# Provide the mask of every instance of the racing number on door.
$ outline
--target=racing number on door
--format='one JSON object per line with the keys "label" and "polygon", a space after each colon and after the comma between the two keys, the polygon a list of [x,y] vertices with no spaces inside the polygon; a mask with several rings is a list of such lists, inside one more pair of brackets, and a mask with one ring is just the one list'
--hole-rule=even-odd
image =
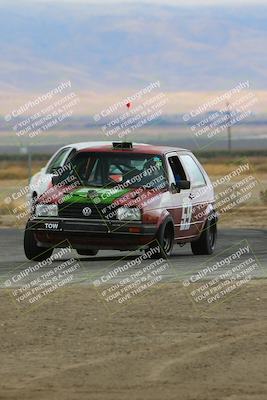
{"label": "racing number on door", "polygon": [[186,230],[190,229],[192,216],[192,204],[188,203],[183,203],[182,214],[181,219],[180,230]]}

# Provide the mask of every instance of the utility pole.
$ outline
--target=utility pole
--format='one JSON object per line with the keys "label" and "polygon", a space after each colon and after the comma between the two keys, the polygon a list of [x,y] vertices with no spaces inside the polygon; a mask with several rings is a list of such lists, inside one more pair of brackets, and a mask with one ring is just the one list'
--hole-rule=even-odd
{"label": "utility pole", "polygon": [[227,127],[228,143],[228,150],[230,153],[232,149],[231,136],[231,116],[230,109],[230,105],[227,101],[226,105],[227,107],[227,116],[228,114],[227,123]]}
{"label": "utility pole", "polygon": [[28,174],[28,182],[30,185],[30,182],[32,174],[32,154],[30,144],[22,145],[22,144],[19,140],[19,150],[20,154],[25,155],[27,156],[27,160]]}

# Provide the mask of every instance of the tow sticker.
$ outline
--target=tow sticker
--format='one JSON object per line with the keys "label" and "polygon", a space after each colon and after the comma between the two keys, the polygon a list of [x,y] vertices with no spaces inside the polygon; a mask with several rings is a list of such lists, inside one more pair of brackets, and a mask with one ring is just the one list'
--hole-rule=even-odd
{"label": "tow sticker", "polygon": [[48,229],[57,230],[59,225],[59,223],[57,222],[53,223],[55,222],[51,222],[49,223],[45,223],[45,228]]}

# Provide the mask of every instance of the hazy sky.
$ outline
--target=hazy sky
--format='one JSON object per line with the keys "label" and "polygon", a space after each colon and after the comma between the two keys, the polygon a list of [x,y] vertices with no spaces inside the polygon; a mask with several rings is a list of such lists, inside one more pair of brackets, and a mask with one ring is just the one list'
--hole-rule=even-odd
{"label": "hazy sky", "polygon": [[[61,2],[64,3],[89,3],[101,5],[101,3],[105,4],[106,3],[130,3],[134,4],[139,3],[145,3],[167,5],[179,5],[183,6],[190,5],[207,5],[211,6],[222,5],[226,5],[230,6],[237,5],[250,5],[248,4],[254,5],[258,4],[263,5],[267,5],[267,0],[185,0],[168,0],[13,0],[13,2],[20,4],[24,2],[29,2],[31,1],[37,3],[37,2],[46,3],[50,2],[57,3]],[[0,0],[0,3],[11,3],[12,0]]]}
{"label": "hazy sky", "polygon": [[[195,102],[213,92],[225,91],[235,86],[241,81],[250,81],[251,91],[266,91],[257,95],[262,108],[266,109],[267,99],[267,54],[264,50],[267,46],[267,0],[111,0],[0,0],[0,106],[8,111],[14,102],[15,96],[19,96],[18,105],[32,97],[32,93],[42,93],[56,86],[63,80],[71,80],[74,88],[83,100],[83,107],[92,111],[92,107],[112,102],[111,98],[120,99],[153,81],[160,80],[162,89],[173,100],[169,103],[177,110],[184,106],[188,109]],[[167,5],[177,5],[177,7],[164,7]],[[219,7],[204,6],[210,4]],[[116,2],[120,5],[112,6]]]}
{"label": "hazy sky", "polygon": [[251,4],[251,5],[258,4],[267,4],[267,0],[187,0],[186,2],[183,0],[36,0],[44,2],[50,1],[67,2],[72,2],[77,3],[82,2],[98,4],[110,2],[111,3],[117,2],[128,3],[148,3],[155,4],[155,3],[164,5],[168,4],[173,5],[180,5],[185,6],[190,4],[195,5],[214,5],[212,6],[221,5],[232,5],[236,4],[240,5]]}

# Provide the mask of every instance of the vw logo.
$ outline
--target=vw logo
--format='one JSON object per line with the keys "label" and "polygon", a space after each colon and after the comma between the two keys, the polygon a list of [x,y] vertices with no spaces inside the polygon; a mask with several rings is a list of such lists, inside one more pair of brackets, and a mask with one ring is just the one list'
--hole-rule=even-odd
{"label": "vw logo", "polygon": [[92,212],[91,208],[90,207],[86,207],[82,209],[82,212],[84,216],[90,216]]}

